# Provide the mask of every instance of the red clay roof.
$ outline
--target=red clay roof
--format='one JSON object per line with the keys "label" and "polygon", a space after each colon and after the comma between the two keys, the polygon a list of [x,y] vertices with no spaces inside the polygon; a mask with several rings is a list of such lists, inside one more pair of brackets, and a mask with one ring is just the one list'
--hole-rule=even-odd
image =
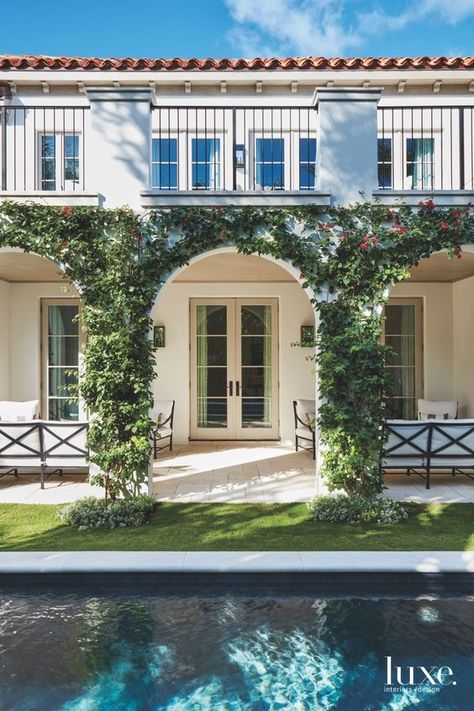
{"label": "red clay roof", "polygon": [[338,58],[310,57],[289,58],[219,59],[187,59],[109,58],[59,57],[20,55],[0,55],[0,70],[86,70],[119,71],[225,71],[274,70],[278,71],[289,70],[409,70],[474,69],[474,57],[436,57]]}

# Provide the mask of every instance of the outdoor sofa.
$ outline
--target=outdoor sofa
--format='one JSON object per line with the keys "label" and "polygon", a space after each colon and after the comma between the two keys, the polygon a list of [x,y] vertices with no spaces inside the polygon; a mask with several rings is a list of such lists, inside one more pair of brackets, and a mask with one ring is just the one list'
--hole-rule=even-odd
{"label": "outdoor sofa", "polygon": [[431,474],[449,472],[454,476],[459,473],[474,480],[474,419],[427,419],[423,420],[388,420],[385,425],[387,438],[382,459],[382,468],[384,472],[400,470],[406,471],[407,475],[416,474],[425,480],[427,490],[431,487]]}
{"label": "outdoor sofa", "polygon": [[85,468],[89,470],[87,440],[88,422],[66,421],[46,421],[33,417],[38,411],[36,400],[25,403],[0,402],[0,477],[10,474],[18,477],[20,469],[37,469],[40,476],[41,488],[44,489],[45,478],[53,474],[62,475],[65,468]]}

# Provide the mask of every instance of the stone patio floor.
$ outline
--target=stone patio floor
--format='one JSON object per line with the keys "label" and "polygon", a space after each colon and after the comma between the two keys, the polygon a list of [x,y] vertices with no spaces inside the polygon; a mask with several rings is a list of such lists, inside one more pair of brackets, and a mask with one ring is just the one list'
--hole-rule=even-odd
{"label": "stone patio floor", "polygon": [[[158,501],[242,503],[283,503],[305,501],[318,493],[326,493],[325,486],[315,477],[314,464],[309,453],[271,442],[194,442],[187,445],[176,446],[173,452],[163,452],[153,464],[153,489]],[[102,491],[89,485],[81,474],[69,474],[61,478],[56,476],[47,479],[44,490],[40,489],[39,476],[35,474],[22,475],[17,479],[11,476],[0,478],[0,503],[29,503],[62,504],[90,495],[102,496]],[[395,499],[415,502],[474,503],[474,481],[463,476],[433,475],[431,489],[426,491],[424,482],[419,477],[402,474],[388,474],[385,481],[388,488],[385,493]]]}

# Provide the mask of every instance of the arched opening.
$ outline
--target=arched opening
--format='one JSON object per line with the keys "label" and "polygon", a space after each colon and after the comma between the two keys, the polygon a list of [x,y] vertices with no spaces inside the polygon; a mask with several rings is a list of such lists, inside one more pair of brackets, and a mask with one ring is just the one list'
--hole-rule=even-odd
{"label": "arched opening", "polygon": [[312,365],[307,358],[313,349],[292,346],[301,340],[301,326],[314,326],[315,316],[310,294],[304,292],[299,282],[299,275],[291,265],[272,258],[238,253],[234,248],[223,248],[200,255],[170,277],[158,296],[152,314],[154,324],[165,326],[166,338],[165,347],[156,348],[158,378],[154,386],[154,398],[176,400],[174,433],[176,443],[186,443],[190,440],[266,440],[288,444],[294,442],[293,399],[315,399],[315,378]]}
{"label": "arched opening", "polygon": [[36,416],[49,421],[77,421],[84,415],[78,397],[74,396],[69,388],[75,384],[78,378],[83,340],[79,322],[80,300],[77,289],[64,275],[58,266],[50,260],[32,253],[24,253],[21,249],[1,248],[0,253],[0,327],[2,335],[0,342],[0,400],[7,402],[38,402]]}
{"label": "arched opening", "polygon": [[474,418],[474,380],[472,376],[472,356],[474,349],[474,254],[471,246],[465,246],[462,251],[462,258],[449,258],[446,251],[437,252],[430,257],[422,260],[411,271],[411,278],[395,286],[390,295],[384,330],[385,340],[395,352],[388,365],[394,377],[395,395],[389,410],[389,417],[405,419],[416,419],[418,415],[418,398],[430,401],[449,401],[458,403],[458,418]]}

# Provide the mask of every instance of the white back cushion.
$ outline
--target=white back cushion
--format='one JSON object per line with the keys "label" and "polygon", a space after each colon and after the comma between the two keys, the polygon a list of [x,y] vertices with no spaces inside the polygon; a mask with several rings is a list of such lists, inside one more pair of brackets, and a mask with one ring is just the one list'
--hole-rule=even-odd
{"label": "white back cushion", "polygon": [[0,401],[0,421],[10,422],[29,421],[38,417],[39,409],[39,400],[32,400],[30,401],[17,402],[15,401]]}
{"label": "white back cushion", "polygon": [[296,402],[296,408],[297,414],[300,419],[303,423],[307,423],[308,418],[314,418],[316,413],[315,408],[315,400],[298,399]]}
{"label": "white back cushion", "polygon": [[151,417],[154,421],[159,423],[164,422],[170,417],[173,405],[173,400],[157,400],[154,402],[154,406],[151,412]]}
{"label": "white back cushion", "polygon": [[458,407],[457,401],[435,401],[420,399],[418,401],[418,417],[420,420],[433,419],[441,420],[450,419],[455,419],[457,415]]}

